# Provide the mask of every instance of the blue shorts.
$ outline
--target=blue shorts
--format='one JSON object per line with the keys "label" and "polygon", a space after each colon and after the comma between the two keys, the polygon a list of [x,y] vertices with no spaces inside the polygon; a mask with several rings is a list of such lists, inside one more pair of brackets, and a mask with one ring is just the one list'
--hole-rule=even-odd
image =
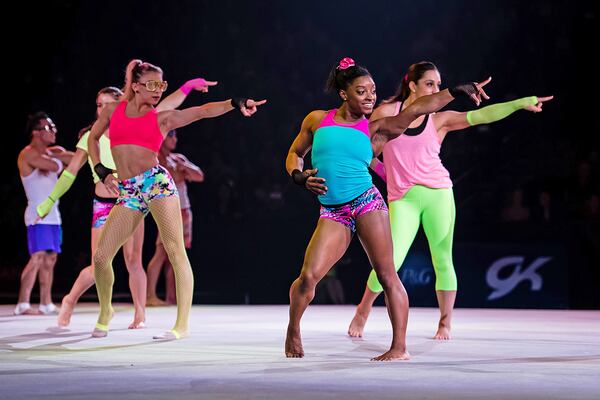
{"label": "blue shorts", "polygon": [[62,230],[61,225],[36,224],[27,226],[28,246],[30,256],[41,251],[61,253],[62,235]]}

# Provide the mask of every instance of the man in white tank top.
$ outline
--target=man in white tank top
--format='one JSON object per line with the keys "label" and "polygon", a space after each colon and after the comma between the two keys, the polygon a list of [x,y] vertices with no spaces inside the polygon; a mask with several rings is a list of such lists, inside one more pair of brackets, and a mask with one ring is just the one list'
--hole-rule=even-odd
{"label": "man in white tank top", "polygon": [[[171,130],[166,136],[162,144],[158,155],[159,163],[169,171],[177,187],[179,195],[182,216],[184,235],[184,240],[186,249],[191,248],[192,236],[192,215],[191,206],[187,191],[187,182],[204,182],[204,173],[200,168],[191,162],[182,154],[174,152],[177,142],[176,130]],[[175,280],[173,270],[159,236],[156,241],[156,248],[155,253],[148,265],[147,272],[147,306],[159,306],[169,304],[176,304],[175,289]],[[157,297],[156,288],[159,275],[164,264],[165,268],[166,302]]]}
{"label": "man in white tank top", "polygon": [[39,313],[46,314],[53,314],[57,312],[55,305],[52,303],[51,292],[53,277],[53,271],[57,258],[57,254],[61,252],[62,233],[61,228],[61,218],[58,208],[58,199],[49,214],[42,220],[37,217],[36,206],[48,197],[57,181],[64,164],[68,164],[74,153],[66,150],[59,146],[52,146],[56,139],[56,126],[44,111],[30,115],[27,126],[27,131],[31,136],[31,142],[20,153],[17,161],[21,178],[28,202],[25,212],[25,224],[27,228],[28,244],[30,258],[21,275],[18,303],[14,311],[15,315],[28,314],[36,314],[31,310],[30,299],[31,293],[37,277],[39,279],[40,293],[40,300]]}

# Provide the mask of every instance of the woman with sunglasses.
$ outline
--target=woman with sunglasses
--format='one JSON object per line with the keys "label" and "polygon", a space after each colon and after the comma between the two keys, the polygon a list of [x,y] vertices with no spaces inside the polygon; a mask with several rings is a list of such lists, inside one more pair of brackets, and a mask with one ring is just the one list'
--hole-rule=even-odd
{"label": "woman with sunglasses", "polygon": [[[188,323],[193,293],[193,275],[185,249],[179,199],[176,187],[168,171],[159,165],[157,154],[167,132],[205,118],[216,117],[238,108],[244,116],[251,117],[266,100],[256,101],[251,99],[237,98],[182,110],[157,110],[157,105],[167,85],[160,67],[137,60],[131,60],[126,69],[124,96],[120,102],[107,105],[92,127],[88,142],[88,148],[95,170],[101,181],[119,196],[107,220],[96,251],[93,256],[96,284],[100,305],[100,311],[97,323],[92,333],[92,337],[105,337],[108,332],[108,325],[113,315],[111,302],[114,279],[112,261],[117,251],[133,233],[146,215],[151,213],[157,224],[160,236],[175,273],[177,304],[177,318],[174,328],[154,338],[161,339],[177,339],[189,335]],[[99,140],[105,130],[110,128],[110,146],[119,180],[117,191],[112,169],[102,164],[100,157]]]}
{"label": "woman with sunglasses", "polygon": [[[421,223],[429,243],[436,279],[435,289],[440,310],[440,318],[434,339],[445,340],[450,339],[451,321],[457,287],[457,281],[452,259],[452,248],[455,217],[455,206],[450,177],[439,156],[441,145],[447,133],[476,125],[490,123],[500,120],[521,109],[541,113],[543,103],[552,99],[552,96],[546,97],[531,96],[504,103],[496,104],[468,112],[445,111],[419,117],[410,126],[403,136],[388,142],[383,151],[385,166],[373,158],[372,167],[387,183],[394,261],[396,271],[401,267]],[[402,81],[396,94],[377,108],[370,117],[372,121],[397,115],[424,96],[440,92],[441,78],[437,68],[432,62],[420,62],[410,66]],[[361,337],[374,301],[383,289],[374,271],[371,271],[364,294],[348,330],[350,336]]]}
{"label": "woman with sunglasses", "polygon": [[[87,150],[87,144],[91,125],[81,130],[73,159],[58,180],[51,194],[41,203],[37,207],[38,220],[46,217],[56,201],[68,191],[79,172],[87,160],[90,166],[95,186],[94,191],[91,237],[91,255],[94,253],[108,215],[115,203],[117,196],[104,185],[94,171],[92,163]],[[142,263],[142,248],[144,236],[144,225],[142,221],[131,238],[123,244],[123,253],[129,276],[129,284],[134,306],[134,318],[128,329],[143,328],[145,325],[146,276]],[[93,260],[90,265],[82,269],[68,294],[63,297],[57,321],[59,327],[68,327],[75,306],[79,299],[94,283],[94,268]],[[191,90],[206,92],[209,86],[213,86],[217,83],[198,78],[187,82],[178,90],[165,99],[158,105],[157,109],[172,109],[180,105]],[[100,90],[96,96],[96,119],[108,104],[119,100],[123,93],[120,89],[113,87],[107,87]],[[101,162],[110,168],[114,169],[114,162],[110,152],[108,129],[99,139]]]}
{"label": "woman with sunglasses", "polygon": [[[356,232],[383,287],[394,336],[390,349],[373,360],[383,361],[409,358],[405,341],[408,313],[408,300],[406,292],[394,269],[391,238],[387,208],[378,190],[374,187],[368,169],[372,158],[380,153],[385,143],[402,134],[417,117],[437,111],[459,95],[469,96],[479,105],[482,96],[487,98],[482,88],[487,82],[462,85],[420,99],[394,117],[381,119],[370,123],[365,116],[372,113],[376,100],[375,84],[367,69],[357,65],[349,58],[344,58],[332,70],[328,79],[327,88],[338,93],[343,102],[339,109],[311,111],[304,120],[299,133],[290,147],[286,162],[286,168],[294,182],[317,194],[321,205],[319,221],[308,246],[300,275],[293,283],[290,289],[290,310],[285,346],[286,357],[304,357],[300,329],[300,320],[309,303],[314,297],[316,285],[344,254]],[[304,166],[304,158],[311,149],[313,169],[302,170]]]}

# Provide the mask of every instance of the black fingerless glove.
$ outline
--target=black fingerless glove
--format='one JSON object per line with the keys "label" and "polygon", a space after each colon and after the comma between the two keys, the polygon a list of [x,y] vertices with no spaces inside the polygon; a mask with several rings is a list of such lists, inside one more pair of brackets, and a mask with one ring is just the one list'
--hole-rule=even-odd
{"label": "black fingerless glove", "polygon": [[449,93],[455,98],[462,96],[465,97],[469,97],[473,94],[478,95],[479,90],[474,82],[462,84],[449,88]]}
{"label": "black fingerless glove", "polygon": [[308,177],[303,174],[300,170],[296,169],[294,169],[291,174],[292,179],[294,183],[300,186],[305,186],[306,180],[307,182]]}
{"label": "black fingerless glove", "polygon": [[241,107],[247,108],[247,98],[239,97],[233,97],[231,100],[231,104],[234,108],[239,109],[243,108]]}
{"label": "black fingerless glove", "polygon": [[97,163],[94,167],[94,170],[102,182],[104,182],[105,178],[113,172],[110,168],[108,168],[101,163]]}

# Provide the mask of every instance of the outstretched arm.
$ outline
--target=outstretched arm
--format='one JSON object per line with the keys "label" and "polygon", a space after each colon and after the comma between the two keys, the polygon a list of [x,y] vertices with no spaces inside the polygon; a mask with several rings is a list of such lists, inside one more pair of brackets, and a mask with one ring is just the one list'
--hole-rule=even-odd
{"label": "outstretched arm", "polygon": [[552,100],[554,96],[542,97],[530,96],[507,102],[495,104],[476,110],[465,112],[446,111],[435,115],[440,122],[439,131],[446,132],[463,129],[476,125],[493,123],[507,117],[516,111],[523,109],[533,112],[541,112],[543,103]]}
{"label": "outstretched arm", "polygon": [[308,114],[303,121],[300,131],[291,145],[286,158],[286,170],[296,184],[303,186],[315,194],[325,194],[328,188],[324,185],[325,181],[323,178],[316,177],[317,169],[310,169],[303,171],[304,165],[304,158],[312,146],[313,141],[314,127],[323,119],[325,112],[321,110],[317,110]]}
{"label": "outstretched arm", "polygon": [[238,107],[243,115],[248,117],[252,115],[257,111],[257,107],[265,103],[267,100],[256,101],[252,99],[232,99],[224,101],[207,103],[201,106],[192,107],[179,111],[180,110],[163,111],[159,113],[158,117],[162,132],[165,133],[171,130],[179,128],[204,118],[213,118],[224,114]]}
{"label": "outstretched arm", "polygon": [[186,82],[177,90],[161,101],[156,107],[157,111],[173,110],[180,106],[192,90],[207,93],[210,86],[215,86],[219,83],[216,81],[208,81],[202,78],[196,78]]}
{"label": "outstretched arm", "polygon": [[404,132],[415,119],[422,115],[434,113],[442,108],[458,96],[468,97],[475,102],[476,106],[480,104],[481,98],[490,99],[482,88],[492,80],[489,78],[480,83],[462,84],[450,89],[446,89],[434,94],[420,97],[408,107],[395,116],[391,117],[387,117],[373,122],[376,132],[388,136],[388,138],[393,138],[398,136]]}

